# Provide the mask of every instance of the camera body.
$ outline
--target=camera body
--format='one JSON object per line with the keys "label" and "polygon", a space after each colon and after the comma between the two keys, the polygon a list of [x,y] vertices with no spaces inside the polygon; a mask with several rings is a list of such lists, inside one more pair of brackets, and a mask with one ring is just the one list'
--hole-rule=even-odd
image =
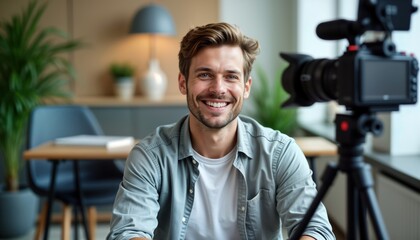
{"label": "camera body", "polygon": [[354,51],[348,50],[343,56],[339,57],[336,64],[338,76],[337,89],[338,93],[337,98],[338,103],[351,109],[358,108],[368,108],[386,111],[387,109],[391,110],[397,108],[402,104],[415,104],[417,101],[417,77],[419,68],[417,59],[411,56],[407,56],[401,53],[396,53],[390,56],[384,56],[372,54],[369,50],[362,50]]}
{"label": "camera body", "polygon": [[390,111],[398,109],[398,106],[402,104],[415,104],[417,101],[417,87],[419,66],[416,58],[400,53],[396,53],[390,56],[386,56],[374,54],[367,48],[359,48],[355,46],[350,46],[344,54],[335,60],[323,59],[314,59],[308,55],[298,54],[291,54],[281,53],[281,56],[291,64],[283,71],[282,84],[286,92],[293,93],[283,106],[309,106],[316,102],[324,102],[332,100],[336,100],[341,105],[345,105],[348,109],[363,108],[368,108],[373,111]]}

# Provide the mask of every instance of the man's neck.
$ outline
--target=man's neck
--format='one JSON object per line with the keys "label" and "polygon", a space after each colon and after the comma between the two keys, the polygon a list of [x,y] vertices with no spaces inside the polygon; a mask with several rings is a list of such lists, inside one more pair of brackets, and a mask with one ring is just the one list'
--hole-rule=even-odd
{"label": "man's neck", "polygon": [[221,129],[211,129],[207,127],[200,123],[201,124],[192,123],[190,120],[190,131],[192,146],[200,155],[210,158],[219,158],[224,156],[232,150],[236,144],[237,139],[237,119],[236,119],[225,127]]}

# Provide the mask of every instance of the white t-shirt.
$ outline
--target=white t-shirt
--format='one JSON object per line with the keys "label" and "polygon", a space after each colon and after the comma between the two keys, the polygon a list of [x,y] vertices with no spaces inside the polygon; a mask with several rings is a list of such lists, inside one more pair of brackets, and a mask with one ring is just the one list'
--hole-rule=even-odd
{"label": "white t-shirt", "polygon": [[212,159],[204,157],[194,151],[194,158],[199,164],[198,168],[200,172],[199,177],[195,185],[195,194],[193,206],[187,228],[186,239],[227,239],[231,240],[240,239],[237,223],[237,205],[238,183],[238,172],[233,163],[237,156],[235,147],[230,153],[219,159]]}

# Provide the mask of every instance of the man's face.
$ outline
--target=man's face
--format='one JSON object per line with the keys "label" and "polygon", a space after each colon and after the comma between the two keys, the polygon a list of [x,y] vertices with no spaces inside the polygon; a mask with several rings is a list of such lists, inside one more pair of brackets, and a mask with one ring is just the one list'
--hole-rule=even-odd
{"label": "man's face", "polygon": [[193,121],[197,120],[209,128],[218,129],[223,128],[235,119],[239,114],[242,108],[244,99],[248,98],[252,80],[245,81],[243,71],[244,61],[241,49],[237,46],[229,46],[225,45],[220,47],[206,48],[200,51],[197,55],[192,58],[187,82],[185,75],[179,74],[179,88],[182,94],[187,95],[188,108],[194,117]]}

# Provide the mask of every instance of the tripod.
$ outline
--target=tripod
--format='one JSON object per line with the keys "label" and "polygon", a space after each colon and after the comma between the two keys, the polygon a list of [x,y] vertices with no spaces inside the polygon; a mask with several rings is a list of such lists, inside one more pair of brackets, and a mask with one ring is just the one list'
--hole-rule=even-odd
{"label": "tripod", "polygon": [[336,126],[336,138],[338,145],[338,150],[340,157],[337,165],[330,163],[327,167],[322,178],[322,184],[319,191],[298,227],[296,232],[291,236],[290,240],[296,240],[302,235],[314,213],[336,176],[339,170],[347,175],[347,239],[351,240],[364,239],[369,239],[368,234],[366,216],[366,209],[370,216],[377,239],[389,239],[373,189],[373,179],[370,170],[370,166],[363,161],[363,145],[366,134],[370,132],[375,135],[379,135],[382,131],[382,123],[373,113],[359,112],[348,114],[337,114],[335,122]]}

